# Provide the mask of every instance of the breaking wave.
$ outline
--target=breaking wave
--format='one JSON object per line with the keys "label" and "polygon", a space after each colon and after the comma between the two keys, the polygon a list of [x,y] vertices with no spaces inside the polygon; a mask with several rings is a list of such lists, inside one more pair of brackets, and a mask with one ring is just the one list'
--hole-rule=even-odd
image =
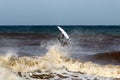
{"label": "breaking wave", "polygon": [[91,78],[95,77],[94,76],[102,76],[99,78],[111,77],[116,78],[120,78],[120,66],[116,65],[100,65],[90,62],[83,62],[79,60],[71,58],[68,54],[68,51],[65,49],[69,47],[63,48],[59,45],[53,45],[49,47],[48,48],[48,52],[43,56],[35,56],[27,57],[29,56],[19,57],[16,55],[9,54],[4,56],[0,56],[0,70],[1,76],[0,74],[0,79],[5,80],[19,80],[24,79],[22,80],[39,79],[64,79],[68,78],[73,79],[80,78],[80,76],[85,76],[92,75],[93,77],[89,77]]}

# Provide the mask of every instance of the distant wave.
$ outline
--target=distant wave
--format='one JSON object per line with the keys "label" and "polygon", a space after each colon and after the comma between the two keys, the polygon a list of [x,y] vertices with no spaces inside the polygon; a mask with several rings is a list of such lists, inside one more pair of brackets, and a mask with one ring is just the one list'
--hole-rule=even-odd
{"label": "distant wave", "polygon": [[120,51],[117,51],[113,52],[99,53],[94,55],[88,56],[91,60],[91,61],[101,64],[111,64],[120,65]]}
{"label": "distant wave", "polygon": [[46,39],[51,38],[49,39],[56,37],[56,35],[47,33],[0,33],[0,38],[7,38],[5,37],[10,38],[23,39]]}

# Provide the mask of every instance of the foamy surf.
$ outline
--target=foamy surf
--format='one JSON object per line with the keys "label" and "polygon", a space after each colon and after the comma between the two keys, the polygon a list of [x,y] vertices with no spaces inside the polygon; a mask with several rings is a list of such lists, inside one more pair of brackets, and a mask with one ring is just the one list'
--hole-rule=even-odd
{"label": "foamy surf", "polygon": [[80,79],[84,80],[88,79],[92,80],[96,79],[103,80],[111,80],[114,78],[120,78],[120,66],[108,65],[103,66],[96,64],[95,64],[91,62],[82,62],[79,60],[74,59],[69,56],[68,55],[67,50],[66,50],[58,45],[54,45],[49,47],[48,46],[48,51],[44,56],[22,57],[18,57],[14,55],[15,56],[10,55],[4,56],[0,56],[0,71],[1,75],[0,76],[0,80],[32,80],[45,79],[45,80],[49,79],[54,80],[58,79],[61,80],[61,79],[66,80],[66,79],[71,80]]}

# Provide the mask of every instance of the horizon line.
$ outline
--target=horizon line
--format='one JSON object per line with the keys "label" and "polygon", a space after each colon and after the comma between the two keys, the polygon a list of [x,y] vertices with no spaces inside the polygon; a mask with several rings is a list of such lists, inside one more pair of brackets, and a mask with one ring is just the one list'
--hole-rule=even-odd
{"label": "horizon line", "polygon": [[54,25],[42,25],[37,24],[29,25],[31,24],[26,25],[28,24],[22,25],[23,24],[17,25],[13,25],[15,24],[11,25],[0,25],[1,26],[120,26],[120,25],[56,25],[58,24]]}

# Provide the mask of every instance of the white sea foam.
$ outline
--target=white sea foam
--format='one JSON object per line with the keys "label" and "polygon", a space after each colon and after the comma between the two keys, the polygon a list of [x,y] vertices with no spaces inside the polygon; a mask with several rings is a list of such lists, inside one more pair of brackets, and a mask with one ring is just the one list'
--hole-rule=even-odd
{"label": "white sea foam", "polygon": [[[104,77],[109,77],[120,78],[120,70],[119,66],[115,66],[111,65],[102,66],[95,64],[91,62],[81,62],[81,61],[70,58],[69,53],[68,55],[68,50],[66,50],[70,47],[66,47],[64,48],[59,45],[55,44],[57,45],[48,46],[48,52],[43,56],[24,57],[13,56],[11,51],[9,54],[5,56],[0,56],[0,71],[1,75],[0,76],[0,80],[31,80],[39,78],[40,79],[44,78],[55,79],[65,79],[63,80],[69,79],[69,80],[73,78],[76,79],[85,79],[86,77],[90,79],[93,79],[97,77],[97,78],[102,79],[112,79],[110,78],[106,78]],[[98,76],[102,76],[103,77],[98,77]]]}

